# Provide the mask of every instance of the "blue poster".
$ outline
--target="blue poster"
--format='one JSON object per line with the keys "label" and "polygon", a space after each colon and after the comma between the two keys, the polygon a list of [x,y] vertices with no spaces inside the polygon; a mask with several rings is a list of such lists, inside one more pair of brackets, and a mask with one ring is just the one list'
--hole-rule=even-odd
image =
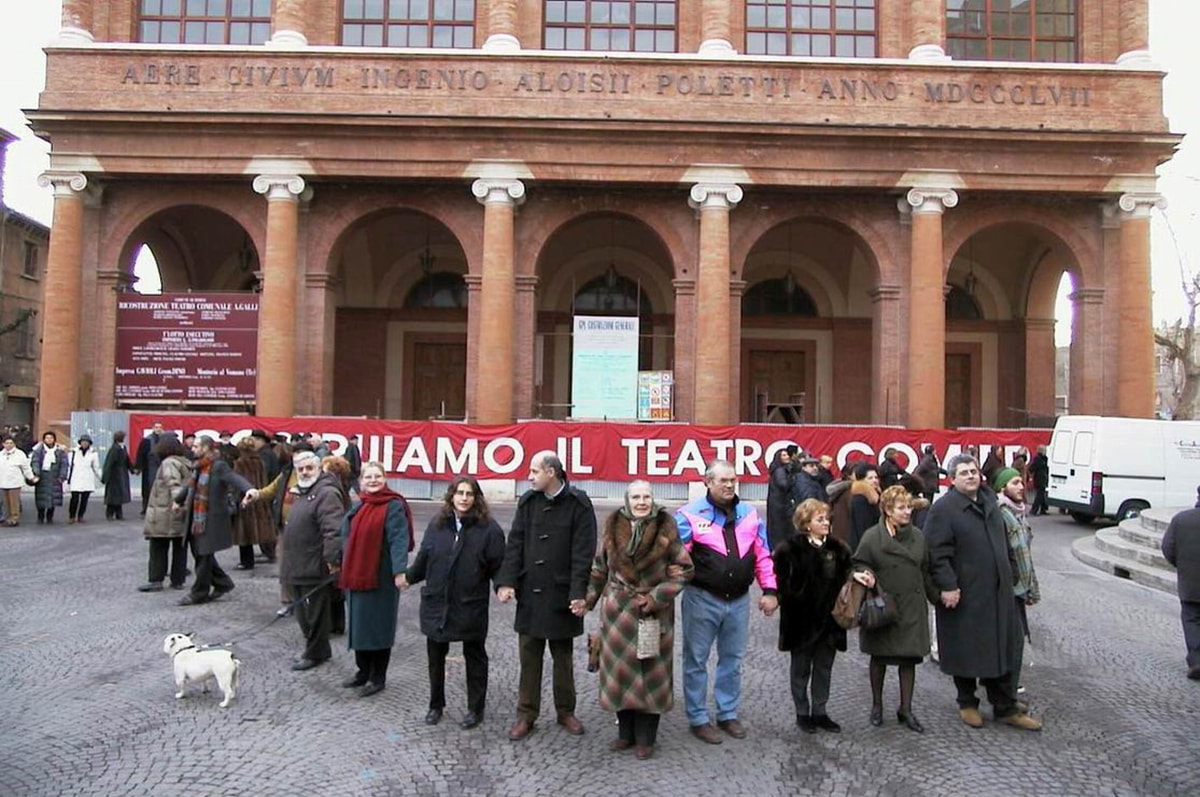
{"label": "blue poster", "polygon": [[572,417],[579,419],[633,419],[637,418],[639,321],[636,317],[576,316],[573,321],[572,390]]}

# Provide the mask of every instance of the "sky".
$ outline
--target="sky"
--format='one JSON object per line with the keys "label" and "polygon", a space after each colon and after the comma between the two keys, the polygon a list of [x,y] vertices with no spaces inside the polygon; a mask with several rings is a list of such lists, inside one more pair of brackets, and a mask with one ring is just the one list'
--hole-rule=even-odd
{"label": "sky", "polygon": [[[0,126],[22,139],[10,145],[5,180],[5,202],[12,208],[49,225],[53,204],[50,190],[37,187],[37,175],[47,168],[48,145],[32,136],[21,110],[35,107],[44,81],[44,55],[41,48],[55,37],[60,24],[60,0],[0,0],[0,64]],[[1168,209],[1156,213],[1152,223],[1152,257],[1155,322],[1176,320],[1186,311],[1181,288],[1181,267],[1188,273],[1200,264],[1200,142],[1188,135],[1173,160],[1160,170],[1159,190],[1167,199]],[[1154,60],[1167,71],[1164,105],[1173,133],[1200,133],[1200,104],[1194,101],[1200,69],[1200,50],[1195,41],[1196,22],[1200,20],[1200,3],[1195,0],[1151,0],[1151,50]],[[1060,346],[1070,340],[1068,288],[1060,291],[1056,336]]]}

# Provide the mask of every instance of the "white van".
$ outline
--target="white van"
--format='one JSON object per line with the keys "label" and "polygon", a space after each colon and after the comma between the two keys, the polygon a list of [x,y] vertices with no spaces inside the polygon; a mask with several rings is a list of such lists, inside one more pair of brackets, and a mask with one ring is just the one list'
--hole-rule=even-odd
{"label": "white van", "polygon": [[1066,509],[1077,522],[1088,523],[1100,516],[1120,520],[1136,516],[1149,507],[1191,507],[1195,505],[1200,484],[1200,422],[1152,420],[1093,416],[1063,416],[1057,419],[1048,453],[1050,477],[1048,505]]}

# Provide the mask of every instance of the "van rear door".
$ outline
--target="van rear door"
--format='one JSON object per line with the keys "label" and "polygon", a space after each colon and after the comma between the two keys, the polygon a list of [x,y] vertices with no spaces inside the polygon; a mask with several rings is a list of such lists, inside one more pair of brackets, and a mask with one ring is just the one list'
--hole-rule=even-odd
{"label": "van rear door", "polygon": [[1049,453],[1050,483],[1048,493],[1048,504],[1073,512],[1090,515],[1101,514],[1104,507],[1096,507],[1093,500],[1092,481],[1093,465],[1096,455],[1095,418],[1088,416],[1065,416],[1058,419],[1052,438]]}

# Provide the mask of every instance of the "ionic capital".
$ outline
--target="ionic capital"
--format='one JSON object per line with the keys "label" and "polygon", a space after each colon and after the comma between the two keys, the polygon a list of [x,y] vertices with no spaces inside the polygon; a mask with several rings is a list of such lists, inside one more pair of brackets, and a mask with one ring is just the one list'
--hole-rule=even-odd
{"label": "ionic capital", "polygon": [[945,209],[957,206],[959,199],[957,192],[949,188],[934,188],[914,187],[907,192],[905,199],[913,214],[928,213],[943,213]]}
{"label": "ionic capital", "polygon": [[1153,209],[1165,210],[1167,206],[1166,200],[1161,194],[1153,193],[1125,193],[1117,201],[1117,206],[1121,212],[1120,217],[1122,221],[1149,218]]}
{"label": "ionic capital", "polygon": [[471,189],[472,193],[480,203],[485,205],[492,204],[519,205],[525,200],[525,186],[522,181],[515,179],[480,178],[473,182]]}
{"label": "ionic capital", "polygon": [[743,189],[735,183],[697,183],[690,188],[689,199],[689,205],[696,210],[715,208],[724,209],[731,209],[741,201],[744,195]]}
{"label": "ionic capital", "polygon": [[255,192],[265,195],[268,201],[285,200],[296,202],[305,190],[306,185],[304,179],[298,175],[274,174],[261,174],[254,178],[252,185]]}
{"label": "ionic capital", "polygon": [[72,196],[81,192],[87,187],[88,183],[86,176],[80,172],[75,171],[49,170],[38,176],[38,185],[43,188],[52,187],[55,197]]}

